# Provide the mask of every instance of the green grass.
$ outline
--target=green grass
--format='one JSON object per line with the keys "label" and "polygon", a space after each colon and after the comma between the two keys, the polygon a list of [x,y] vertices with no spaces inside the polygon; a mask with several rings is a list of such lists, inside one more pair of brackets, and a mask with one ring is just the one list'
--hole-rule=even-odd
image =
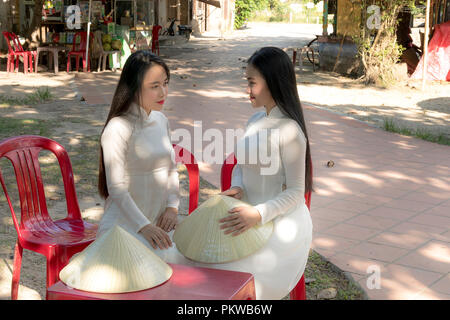
{"label": "green grass", "polygon": [[54,121],[47,120],[29,119],[18,119],[6,117],[0,117],[0,139],[21,135],[31,135],[50,136],[51,128],[57,125]]}
{"label": "green grass", "polygon": [[310,278],[315,280],[306,285],[307,300],[317,300],[317,295],[321,290],[329,288],[335,288],[337,291],[337,295],[333,300],[361,300],[366,298],[365,294],[360,287],[359,287],[352,281],[345,277],[343,273],[317,253],[315,251],[311,250],[304,275],[306,279]]}
{"label": "green grass", "polygon": [[383,121],[383,129],[387,131],[396,133],[409,136],[413,136],[427,141],[433,142],[444,145],[450,145],[450,138],[441,133],[442,134],[435,134],[428,131],[420,128],[415,130],[409,128],[401,127],[395,123],[394,119],[385,118]]}
{"label": "green grass", "polygon": [[9,105],[34,105],[50,101],[54,98],[48,87],[38,88],[31,94],[26,94],[26,97],[20,98],[0,94],[0,104]]}

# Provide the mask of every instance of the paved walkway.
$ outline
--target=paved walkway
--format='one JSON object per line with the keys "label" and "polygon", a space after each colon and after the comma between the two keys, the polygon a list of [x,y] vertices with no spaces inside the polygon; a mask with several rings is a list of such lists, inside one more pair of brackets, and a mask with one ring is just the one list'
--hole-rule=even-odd
{"label": "paved walkway", "polygon": [[[450,299],[450,171],[449,166],[450,148],[416,139],[386,132],[358,121],[305,104],[304,108],[309,130],[314,168],[315,193],[313,194],[311,211],[314,227],[313,249],[353,277],[367,293],[370,299]],[[265,45],[285,46],[294,41],[286,32],[284,38],[268,35],[250,34],[245,37],[212,42],[208,46],[200,45],[194,50],[196,42],[175,50],[162,52],[172,71],[169,98],[164,112],[169,117],[172,129],[184,128],[194,135],[194,120],[203,120],[195,126],[204,132],[210,128],[215,128],[224,133],[226,128],[243,128],[247,119],[253,112],[246,96],[241,57],[247,57],[258,47]],[[89,103],[109,103],[119,74],[103,73],[99,74],[77,74],[76,81],[79,92]],[[220,166],[201,163],[201,176],[218,187]],[[206,146],[208,142],[192,150],[197,152]],[[334,167],[325,166],[330,159],[334,162]]]}

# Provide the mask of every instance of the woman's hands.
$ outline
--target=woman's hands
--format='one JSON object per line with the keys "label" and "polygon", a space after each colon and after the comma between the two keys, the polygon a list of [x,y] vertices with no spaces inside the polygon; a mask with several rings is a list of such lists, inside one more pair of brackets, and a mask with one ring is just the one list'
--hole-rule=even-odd
{"label": "woman's hands", "polygon": [[157,221],[156,226],[159,227],[165,231],[168,232],[174,229],[175,229],[177,222],[178,212],[177,208],[167,207],[164,213],[162,213]]}
{"label": "woman's hands", "polygon": [[[261,216],[256,208],[252,207],[242,206],[229,210],[230,215],[218,221],[222,224],[220,229],[225,229],[224,234],[232,234],[232,236],[236,236],[242,233],[251,228],[261,221]],[[234,187],[219,194],[224,195],[236,198],[237,199],[241,199],[243,195],[243,190],[239,187]]]}
{"label": "woman's hands", "polygon": [[230,215],[218,221],[222,224],[220,229],[225,229],[224,234],[232,234],[232,236],[236,236],[242,233],[251,228],[261,221],[261,216],[256,208],[252,207],[242,206],[231,209],[228,211]]}
{"label": "woman's hands", "polygon": [[238,187],[234,187],[232,188],[227,190],[221,193],[220,194],[220,195],[224,195],[236,198],[237,199],[241,199],[243,194],[243,192],[242,188]]}
{"label": "woman's hands", "polygon": [[154,249],[158,248],[162,249],[166,249],[173,245],[172,244],[172,243],[169,236],[168,235],[164,230],[157,226],[150,224],[148,224],[145,226],[139,231],[144,237],[152,246]]}

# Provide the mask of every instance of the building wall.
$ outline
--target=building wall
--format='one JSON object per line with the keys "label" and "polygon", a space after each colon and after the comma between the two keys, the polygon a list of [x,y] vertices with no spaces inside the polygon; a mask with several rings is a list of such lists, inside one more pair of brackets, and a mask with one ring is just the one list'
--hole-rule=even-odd
{"label": "building wall", "polygon": [[338,0],[337,5],[337,34],[343,36],[354,36],[358,34],[361,22],[361,6],[359,1],[343,0]]}
{"label": "building wall", "polygon": [[160,0],[159,3],[158,22],[158,24],[162,26],[163,28],[166,26],[167,22],[167,16],[168,18],[167,9],[167,1],[169,0]]}
{"label": "building wall", "polygon": [[221,8],[216,7],[211,5],[207,5],[197,0],[193,0],[194,4],[193,8],[195,8],[193,16],[193,24],[194,30],[196,29],[197,33],[208,32],[218,32],[222,34],[230,33],[233,31],[234,19],[235,0],[220,0],[221,4]]}

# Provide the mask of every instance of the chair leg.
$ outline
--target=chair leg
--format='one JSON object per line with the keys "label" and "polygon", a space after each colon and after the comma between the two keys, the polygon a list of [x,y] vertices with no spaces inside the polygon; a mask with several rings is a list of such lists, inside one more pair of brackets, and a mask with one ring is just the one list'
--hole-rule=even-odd
{"label": "chair leg", "polygon": [[75,56],[76,60],[76,72],[78,72],[79,66],[79,60],[80,56],[77,55]]}
{"label": "chair leg", "polygon": [[71,59],[70,55],[68,55],[67,66],[67,73],[69,73],[71,66]]}
{"label": "chair leg", "polygon": [[8,55],[7,60],[7,73],[11,72],[10,71],[10,67],[11,57],[12,56]]}
{"label": "chair leg", "polygon": [[33,55],[31,52],[29,55],[29,62],[28,60],[29,66],[29,72],[32,73],[33,73]]}
{"label": "chair leg", "polygon": [[293,300],[306,300],[306,295],[305,280],[304,275],[303,273],[302,277],[290,294],[290,299]]}
{"label": "chair leg", "polygon": [[24,70],[24,74],[28,74],[28,55],[23,55],[23,60]]}
{"label": "chair leg", "polygon": [[100,70],[100,66],[102,59],[102,55],[100,55],[98,60],[97,71],[98,73]]}
{"label": "chair leg", "polygon": [[108,58],[108,55],[106,54],[104,55],[103,56],[102,67],[102,71],[105,71],[106,69],[106,62]]}
{"label": "chair leg", "polygon": [[59,279],[59,264],[57,250],[55,247],[51,247],[47,250],[49,250],[47,254],[47,271],[46,288],[50,287],[51,286],[56,283]]}
{"label": "chair leg", "polygon": [[13,300],[17,300],[18,296],[18,292],[20,279],[21,266],[22,260],[23,249],[18,240],[17,241],[15,247],[14,259],[13,266],[12,285],[11,288],[11,299]]}

